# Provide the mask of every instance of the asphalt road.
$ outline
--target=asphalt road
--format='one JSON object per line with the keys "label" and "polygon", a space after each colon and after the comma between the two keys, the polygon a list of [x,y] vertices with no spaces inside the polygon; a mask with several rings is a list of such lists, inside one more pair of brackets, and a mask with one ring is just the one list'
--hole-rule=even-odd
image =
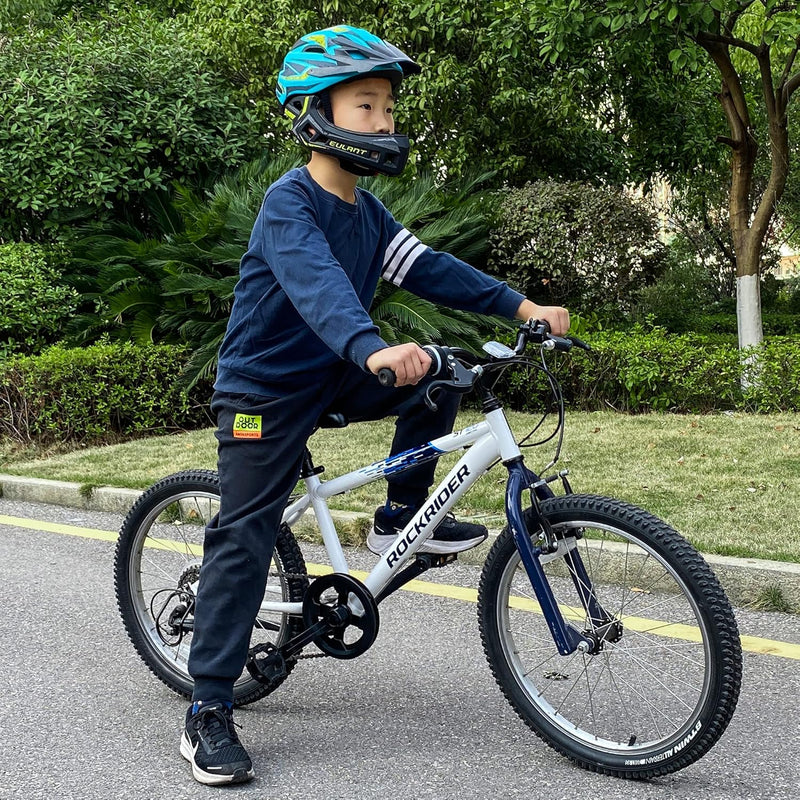
{"label": "asphalt road", "polygon": [[[746,651],[743,689],[737,712],[725,736],[705,758],[673,776],[639,784],[593,774],[575,767],[536,738],[516,717],[493,682],[479,641],[474,604],[458,600],[400,592],[381,606],[381,634],[369,652],[354,661],[314,660],[301,663],[275,695],[237,712],[241,736],[255,763],[257,779],[242,787],[215,789],[196,784],[177,749],[186,703],[157,681],[140,662],[127,639],[117,613],[112,582],[113,543],[0,522],[0,678],[3,688],[0,716],[0,800],[174,800],[217,797],[268,798],[408,798],[499,799],[507,798],[672,800],[676,798],[796,798],[800,780],[800,660]],[[112,515],[0,500],[0,515],[116,531],[121,519]],[[800,617],[737,611],[742,633],[800,645]],[[438,570],[432,580],[476,587],[479,570],[468,565]],[[369,553],[352,551],[352,566],[360,569],[372,563]],[[319,561],[319,551],[312,547],[306,557]]]}

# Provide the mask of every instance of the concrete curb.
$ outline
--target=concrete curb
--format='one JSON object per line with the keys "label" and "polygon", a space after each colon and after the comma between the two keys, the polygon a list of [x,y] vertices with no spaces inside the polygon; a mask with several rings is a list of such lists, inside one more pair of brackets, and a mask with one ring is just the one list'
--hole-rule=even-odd
{"label": "concrete curb", "polygon": [[[74,483],[0,474],[0,497],[11,500],[44,503],[81,509],[125,514],[141,494],[140,490],[105,487],[89,487]],[[734,604],[751,605],[768,586],[779,589],[794,611],[800,612],[800,564],[756,559],[746,559],[704,554],[704,558],[711,566]],[[481,564],[499,530],[490,530],[490,537],[484,544],[460,555],[461,563]],[[365,527],[371,519],[370,515],[351,512],[332,512],[334,519],[345,527],[354,528]],[[308,525],[303,529],[312,530],[314,526]]]}
{"label": "concrete curb", "polygon": [[127,513],[137,498],[143,493],[139,490],[104,487],[94,487],[68,482],[7,475],[2,474],[0,478],[0,497],[11,500],[44,503],[88,510],[121,513]]}

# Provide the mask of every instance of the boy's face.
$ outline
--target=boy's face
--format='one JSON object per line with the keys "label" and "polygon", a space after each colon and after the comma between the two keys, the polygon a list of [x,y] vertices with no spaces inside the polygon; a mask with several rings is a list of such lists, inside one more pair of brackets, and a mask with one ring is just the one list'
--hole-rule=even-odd
{"label": "boy's face", "polygon": [[330,98],[334,124],[341,128],[355,132],[389,134],[394,133],[394,123],[393,112],[395,100],[390,81],[384,78],[367,78],[335,86],[330,89]]}

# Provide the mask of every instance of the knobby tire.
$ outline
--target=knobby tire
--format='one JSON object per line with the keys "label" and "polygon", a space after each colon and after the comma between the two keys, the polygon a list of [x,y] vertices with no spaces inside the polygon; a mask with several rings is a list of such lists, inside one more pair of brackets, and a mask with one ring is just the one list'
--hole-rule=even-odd
{"label": "knobby tire", "polygon": [[[126,631],[137,653],[156,677],[181,696],[191,697],[193,682],[187,666],[191,637],[191,596],[202,562],[202,545],[205,526],[218,510],[219,486],[217,473],[205,470],[190,470],[169,476],[150,487],[136,502],[123,522],[115,551],[114,580],[118,606]],[[308,583],[305,562],[291,530],[282,524],[276,543],[266,591],[276,599],[301,603]],[[272,613],[259,613],[251,640],[251,646],[268,642],[278,645],[294,636],[302,627],[301,618]],[[295,661],[286,662],[286,673],[268,685],[258,682],[245,670],[234,686],[234,702],[238,707],[260,699],[278,687],[293,669]],[[185,617],[189,622],[184,626],[170,624],[171,613],[178,621]]]}
{"label": "knobby tire", "polygon": [[[717,742],[732,718],[740,690],[742,659],[737,626],[726,595],[705,561],[677,532],[653,515],[623,502],[595,496],[569,495],[543,501],[542,512],[559,538],[573,538],[601,606],[622,624],[622,633],[593,656],[577,652],[561,657],[555,647],[509,529],[503,530],[488,555],[480,581],[478,611],[483,647],[497,683],[522,720],[545,742],[584,768],[620,777],[642,779],[672,773],[698,760]],[[543,559],[548,580],[565,619],[582,631],[593,629],[563,555]],[[529,511],[526,519],[530,535],[536,536]]]}

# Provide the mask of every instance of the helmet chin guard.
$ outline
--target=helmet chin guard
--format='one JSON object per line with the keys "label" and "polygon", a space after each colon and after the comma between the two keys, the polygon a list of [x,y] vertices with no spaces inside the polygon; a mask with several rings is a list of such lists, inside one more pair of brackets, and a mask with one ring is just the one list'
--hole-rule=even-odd
{"label": "helmet chin guard", "polygon": [[343,168],[356,175],[368,176],[380,173],[389,176],[397,176],[403,171],[408,159],[410,147],[408,136],[398,134],[370,134],[351,131],[338,127],[327,119],[323,112],[322,101],[318,94],[292,97],[285,105],[285,112],[292,121],[292,130],[297,139],[312,150],[338,158]]}

